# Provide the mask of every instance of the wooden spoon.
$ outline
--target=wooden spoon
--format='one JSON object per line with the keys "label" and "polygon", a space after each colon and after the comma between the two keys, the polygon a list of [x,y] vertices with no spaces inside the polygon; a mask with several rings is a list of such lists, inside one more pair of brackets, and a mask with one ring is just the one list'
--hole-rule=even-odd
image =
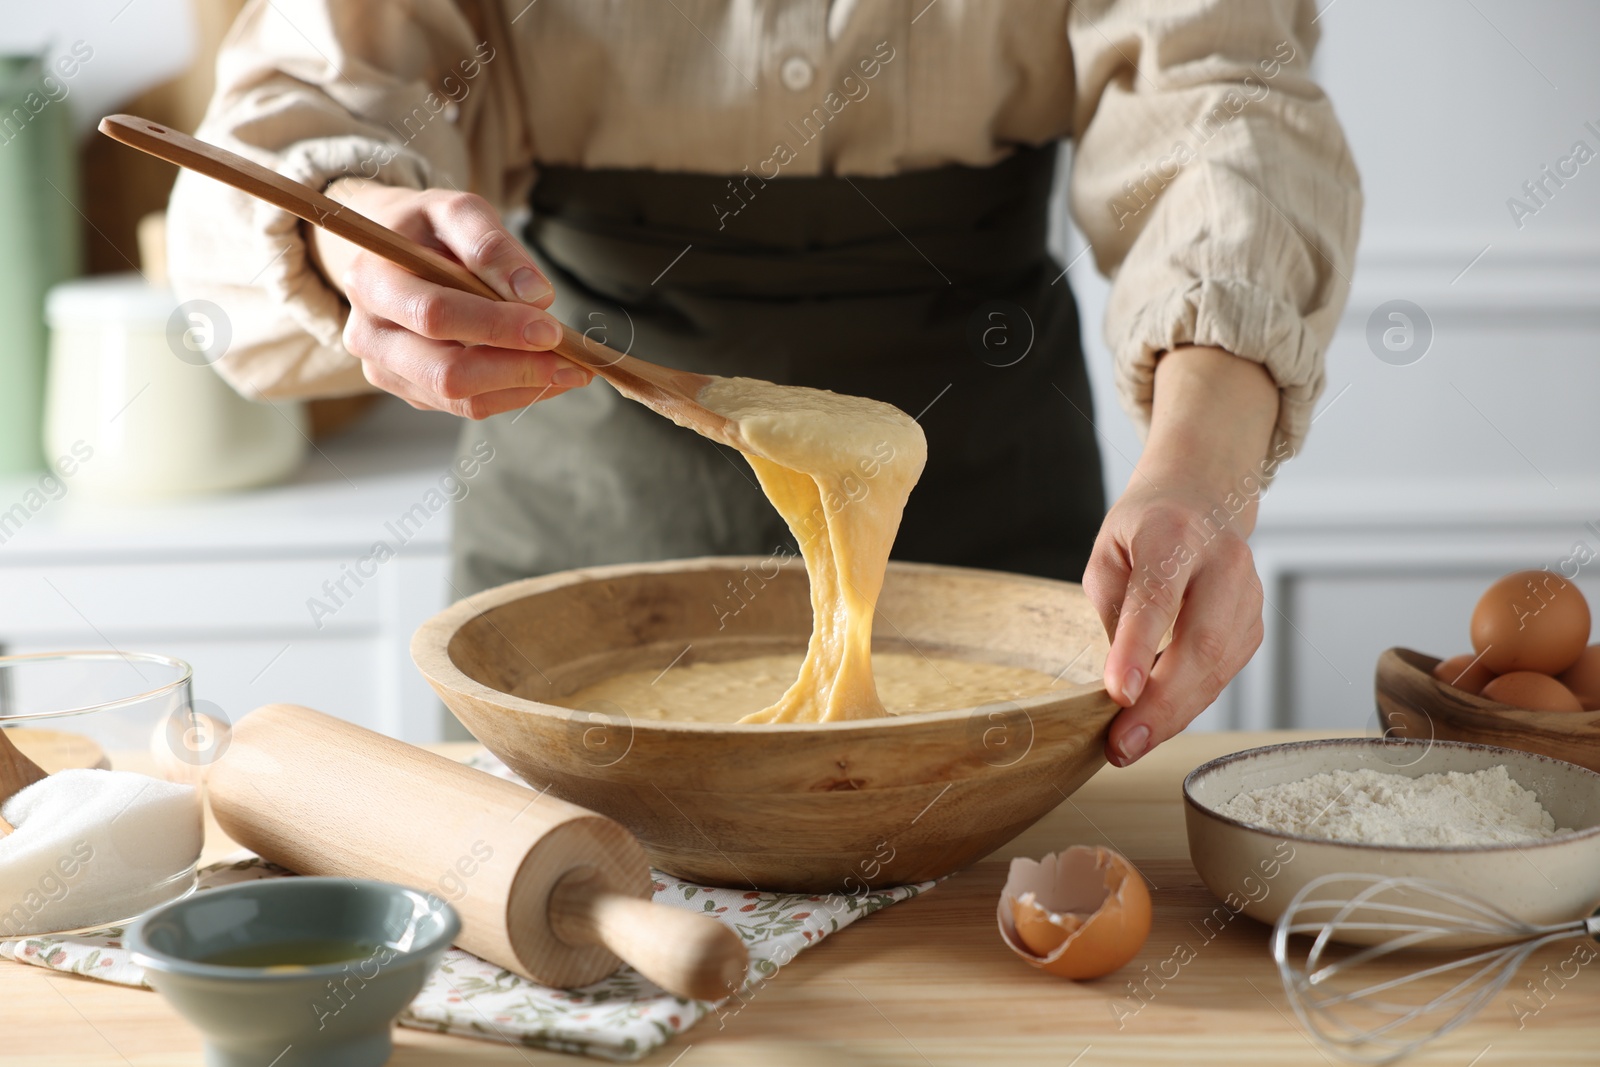
{"label": "wooden spoon", "polygon": [[[206,175],[274,205],[379,256],[430,282],[495,300],[503,299],[493,289],[457,262],[383,226],[311,188],[234,153],[137,116],[118,114],[102,118],[98,129],[113,139],[176,165]],[[616,351],[563,324],[563,339],[552,351],[606,379],[620,393],[709,438],[743,451],[748,451],[735,422],[700,404],[697,397],[716,377],[664,367]]]}
{"label": "wooden spoon", "polygon": [[[47,776],[47,772],[21,752],[13,743],[7,735],[9,731],[0,728],[0,805],[10,799],[13,795]],[[4,836],[14,831],[14,827],[0,817],[0,836]]]}

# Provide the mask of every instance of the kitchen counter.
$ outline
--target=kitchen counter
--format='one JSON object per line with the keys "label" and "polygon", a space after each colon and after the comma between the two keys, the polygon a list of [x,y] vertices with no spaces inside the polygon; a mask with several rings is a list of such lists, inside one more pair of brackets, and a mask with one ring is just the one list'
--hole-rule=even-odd
{"label": "kitchen counter", "polygon": [[[655,1065],[925,1064],[931,1067],[1000,1063],[1013,1067],[1096,1067],[1103,1064],[1299,1065],[1341,1063],[1313,1046],[1294,1020],[1267,952],[1268,928],[1239,916],[1208,941],[1200,923],[1217,905],[1188,862],[1180,789],[1183,774],[1205,759],[1254,745],[1327,735],[1299,732],[1189,734],[1174,740],[1128,770],[1107,769],[1009,846],[918,898],[876,914],[799,956],[740,1006],[733,1004],[642,1062]],[[1011,855],[1037,856],[1073,843],[1108,844],[1127,854],[1154,885],[1155,927],[1141,955],[1124,970],[1096,982],[1072,983],[1037,972],[1012,956],[995,934],[995,905]],[[92,1065],[200,1065],[199,1037],[157,995],[11,963],[0,965],[0,1067],[88,1067]],[[1476,1020],[1404,1062],[1411,1064],[1487,1067],[1503,1064],[1591,1064],[1596,1058],[1593,1019],[1600,975],[1584,968],[1519,1029],[1506,992]],[[600,1061],[398,1028],[393,1067],[442,1064],[575,1065]],[[1512,988],[1570,954],[1570,943],[1557,943],[1529,961]],[[212,827],[207,852],[213,857],[232,847]],[[1189,945],[1194,958],[1176,969],[1169,962],[1178,945]],[[1128,982],[1145,983],[1141,1001],[1130,994]],[[454,756],[468,746],[446,746]]]}
{"label": "kitchen counter", "polygon": [[[404,512],[443,476],[455,447],[461,421],[445,414],[415,411],[399,400],[385,399],[353,426],[320,443],[309,445],[299,468],[282,482],[250,489],[135,503],[100,500],[74,487],[72,478],[63,479],[66,490],[48,499],[25,520],[0,528],[6,555],[40,559],[91,551],[120,554],[151,549],[170,556],[252,548],[314,552],[345,542],[370,542],[381,530],[376,523]],[[0,501],[9,506],[38,484],[39,474],[0,475]],[[446,544],[449,524],[440,521],[417,531],[416,544],[430,547]]]}

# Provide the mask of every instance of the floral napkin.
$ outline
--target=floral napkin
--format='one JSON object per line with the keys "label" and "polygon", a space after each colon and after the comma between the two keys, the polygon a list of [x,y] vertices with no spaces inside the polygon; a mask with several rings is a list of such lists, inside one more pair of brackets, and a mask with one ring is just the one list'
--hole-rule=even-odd
{"label": "floral napkin", "polygon": [[[665,992],[628,967],[592,985],[577,990],[551,990],[460,950],[449,949],[440,968],[398,1020],[404,1026],[623,1061],[639,1058],[711,1014],[735,1015],[746,998],[800,951],[872,912],[922,893],[932,882],[859,894],[806,895],[705,887],[654,871],[654,901],[709,914],[736,930],[747,946],[751,965],[741,992],[720,1002],[687,1000]],[[131,986],[145,986],[143,973],[122,946],[123,928],[113,927],[72,937],[48,935],[0,941],[0,957]],[[237,858],[203,868],[198,884],[201,891],[249,880],[293,875],[246,852]],[[472,764],[512,780],[518,780],[496,760],[479,755]]]}

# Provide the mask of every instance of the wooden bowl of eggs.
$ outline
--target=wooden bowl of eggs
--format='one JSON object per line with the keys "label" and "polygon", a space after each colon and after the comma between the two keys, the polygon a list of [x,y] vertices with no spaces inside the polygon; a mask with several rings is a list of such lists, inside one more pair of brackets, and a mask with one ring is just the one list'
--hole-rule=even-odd
{"label": "wooden bowl of eggs", "polygon": [[1390,648],[1378,658],[1375,683],[1377,707],[1385,732],[1391,736],[1423,740],[1435,738],[1501,746],[1542,754],[1600,771],[1600,645],[1590,645],[1591,615],[1584,596],[1575,585],[1547,571],[1518,571],[1499,580],[1481,597],[1470,621],[1474,653],[1441,659],[1404,648]]}
{"label": "wooden bowl of eggs", "polygon": [[1035,669],[1056,680],[1046,692],[981,705],[838,722],[756,725],[649,718],[620,708],[568,708],[561,703],[600,680],[632,671],[678,672],[694,664],[803,651],[811,629],[809,582],[799,560],[710,558],[573,571],[516,582],[463,600],[422,625],[412,643],[413,659],[445,703],[486,747],[532,785],[618,820],[637,836],[658,869],[707,884],[791,891],[852,893],[943,876],[989,854],[1059,804],[1102,766],[1106,728],[1118,709],[1099,682],[1108,645],[1099,616],[1077,584],[996,572],[891,562],[874,619],[874,658],[893,652]]}

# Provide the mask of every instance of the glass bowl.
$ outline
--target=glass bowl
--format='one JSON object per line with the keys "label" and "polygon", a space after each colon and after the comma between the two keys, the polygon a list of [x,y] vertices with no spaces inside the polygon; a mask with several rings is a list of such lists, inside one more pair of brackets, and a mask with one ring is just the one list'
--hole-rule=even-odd
{"label": "glass bowl", "polygon": [[121,925],[194,890],[203,838],[203,804],[198,786],[161,778],[156,768],[174,758],[190,765],[207,761],[192,742],[196,718],[192,697],[192,670],[187,663],[167,656],[113,651],[79,651],[0,657],[0,725],[9,740],[52,775],[5,802],[0,814],[17,829],[0,839],[0,940]]}

